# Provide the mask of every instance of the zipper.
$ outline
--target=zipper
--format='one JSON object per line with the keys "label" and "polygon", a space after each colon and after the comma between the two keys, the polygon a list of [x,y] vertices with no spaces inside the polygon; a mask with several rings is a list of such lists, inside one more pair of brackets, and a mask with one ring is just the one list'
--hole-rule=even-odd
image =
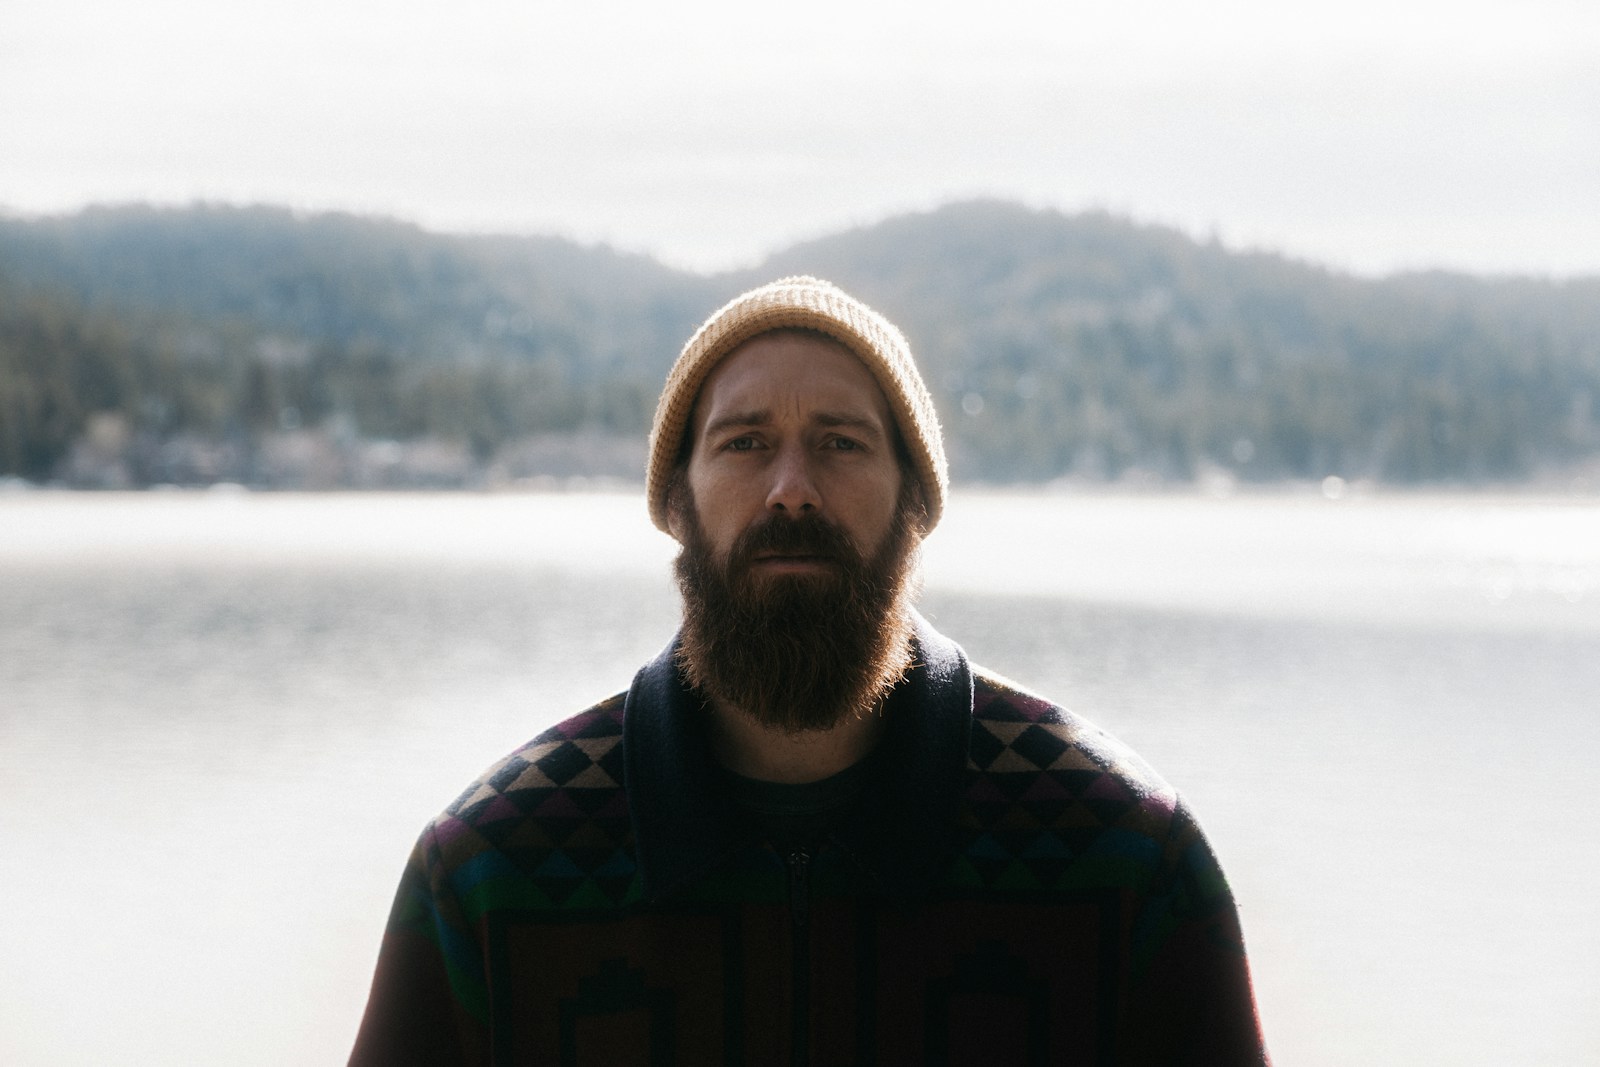
{"label": "zipper", "polygon": [[805,848],[795,848],[788,853],[786,860],[788,870],[793,939],[793,969],[792,980],[793,996],[792,1035],[792,1064],[796,1067],[804,1067],[809,1061],[810,979],[809,950],[809,886],[811,855]]}

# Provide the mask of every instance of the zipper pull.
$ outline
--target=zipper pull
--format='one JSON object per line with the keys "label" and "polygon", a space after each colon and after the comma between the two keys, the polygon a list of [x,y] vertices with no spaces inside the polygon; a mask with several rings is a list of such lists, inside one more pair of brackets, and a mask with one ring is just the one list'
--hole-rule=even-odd
{"label": "zipper pull", "polygon": [[804,926],[808,919],[809,885],[809,866],[812,858],[810,852],[803,848],[797,848],[790,851],[786,859],[789,875],[789,879],[791,914],[796,925]]}

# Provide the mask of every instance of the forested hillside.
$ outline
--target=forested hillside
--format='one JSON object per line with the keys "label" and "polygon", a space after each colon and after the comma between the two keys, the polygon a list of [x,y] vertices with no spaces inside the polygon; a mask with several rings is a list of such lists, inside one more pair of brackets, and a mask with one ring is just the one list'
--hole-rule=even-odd
{"label": "forested hillside", "polygon": [[746,286],[800,270],[832,278],[883,310],[909,334],[944,416],[957,480],[1011,482],[1063,478],[1188,480],[1207,475],[1259,481],[1338,475],[1397,483],[1511,481],[1600,463],[1600,279],[1562,282],[1423,274],[1365,281],[1271,255],[1245,254],[1106,215],[1071,216],[982,201],[904,217],[783,251],[756,271],[701,278],[644,259],[555,239],[440,236],[398,222],[339,215],[299,216],[278,208],[98,209],[57,219],[0,219],[0,475],[84,485],[198,484],[222,479],[264,485],[469,485],[548,474],[637,475],[656,393],[677,350],[702,316]]}

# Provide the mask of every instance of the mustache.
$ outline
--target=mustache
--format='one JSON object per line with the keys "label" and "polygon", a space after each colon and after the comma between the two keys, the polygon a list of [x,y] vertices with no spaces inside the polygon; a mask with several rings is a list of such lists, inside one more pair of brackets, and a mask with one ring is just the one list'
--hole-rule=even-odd
{"label": "mustache", "polygon": [[857,563],[862,559],[852,540],[841,528],[816,514],[803,515],[799,518],[790,518],[774,513],[762,519],[741,534],[730,552],[729,564],[732,569],[743,569],[760,554],[798,555],[809,556],[840,563]]}

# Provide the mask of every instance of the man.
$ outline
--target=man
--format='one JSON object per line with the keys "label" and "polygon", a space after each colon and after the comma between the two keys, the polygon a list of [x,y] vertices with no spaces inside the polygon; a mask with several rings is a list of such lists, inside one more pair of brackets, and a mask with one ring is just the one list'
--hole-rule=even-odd
{"label": "man", "polygon": [[911,607],[918,545],[942,514],[948,480],[937,418],[904,338],[883,317],[827,283],[799,276],[747,292],[714,314],[689,341],[668,378],[652,431],[647,490],[651,518],[683,545],[675,567],[685,606],[681,633],[626,691],[545,732],[474,782],[423,834],[399,888],[353,1063],[652,1064],[1257,1064],[1265,1061],[1235,908],[1212,853],[1176,793],[1125,747],[1072,714],[975,667]]}

